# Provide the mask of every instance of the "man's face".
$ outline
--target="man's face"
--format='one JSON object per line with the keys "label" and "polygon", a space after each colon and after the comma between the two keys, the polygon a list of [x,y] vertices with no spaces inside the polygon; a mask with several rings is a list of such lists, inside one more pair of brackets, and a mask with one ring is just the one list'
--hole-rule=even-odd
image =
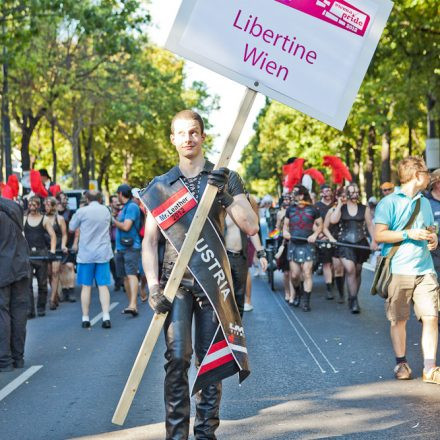
{"label": "man's face", "polygon": [[347,195],[347,197],[349,200],[356,201],[359,199],[359,188],[356,186],[349,186],[346,191]]}
{"label": "man's face", "polygon": [[282,205],[285,209],[286,208],[290,205],[290,195],[285,195],[286,196],[283,196]]}
{"label": "man's face", "polygon": [[66,208],[68,204],[68,200],[67,195],[63,194],[61,194],[60,197],[60,201],[63,207]]}
{"label": "man's face", "polygon": [[432,191],[436,192],[440,192],[440,180],[439,180],[433,184],[432,187]]}
{"label": "man's face", "polygon": [[383,188],[382,191],[383,196],[386,196],[390,194],[394,191],[394,188]]}
{"label": "man's face", "polygon": [[123,204],[124,200],[123,202],[123,198],[122,193],[118,192],[120,193],[117,193],[117,204]]}
{"label": "man's face", "polygon": [[52,205],[51,201],[46,199],[44,202],[45,209],[47,213],[52,213],[53,209],[54,211],[55,206]]}
{"label": "man's face", "polygon": [[116,210],[120,208],[119,207],[120,203],[118,199],[119,198],[119,194],[118,197],[113,197],[111,203],[111,205],[112,209]]}
{"label": "man's face", "polygon": [[28,205],[28,210],[30,214],[34,214],[38,212],[40,205],[35,201],[30,201]]}
{"label": "man's face", "polygon": [[331,188],[325,188],[321,190],[321,198],[327,201],[331,201],[333,197],[333,192]]}
{"label": "man's face", "polygon": [[297,202],[299,202],[304,199],[304,195],[300,193],[301,192],[297,189],[294,189],[292,193],[294,201]]}
{"label": "man's face", "polygon": [[422,190],[426,189],[428,186],[430,182],[430,174],[427,168],[417,172],[416,174]]}
{"label": "man's face", "polygon": [[173,145],[175,146],[179,156],[189,159],[193,159],[202,155],[202,146],[206,136],[205,134],[201,132],[201,128],[198,122],[194,120],[180,119],[174,120],[174,133],[170,135],[170,139]]}

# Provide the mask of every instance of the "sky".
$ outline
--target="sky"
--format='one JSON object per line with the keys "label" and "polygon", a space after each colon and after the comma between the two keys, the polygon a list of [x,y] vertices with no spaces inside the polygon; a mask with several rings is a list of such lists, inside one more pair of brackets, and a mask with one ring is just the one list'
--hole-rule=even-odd
{"label": "sky", "polygon": [[[217,94],[220,98],[220,110],[211,113],[209,122],[214,126],[210,129],[210,134],[218,135],[214,141],[214,150],[219,153],[213,154],[208,158],[215,162],[221,150],[233,124],[242,98],[247,88],[191,61],[186,61],[185,73],[189,84],[196,80],[205,82],[211,95]],[[152,22],[149,31],[149,35],[154,43],[163,48],[182,0],[150,0],[150,5],[146,7],[150,11]],[[238,162],[242,150],[253,134],[252,126],[265,101],[265,95],[258,94],[249,115],[231,160],[229,168],[235,170],[240,166]]]}

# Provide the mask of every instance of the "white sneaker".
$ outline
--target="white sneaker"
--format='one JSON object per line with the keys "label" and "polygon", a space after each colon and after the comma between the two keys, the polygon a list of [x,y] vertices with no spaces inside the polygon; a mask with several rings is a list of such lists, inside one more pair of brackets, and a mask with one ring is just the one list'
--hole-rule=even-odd
{"label": "white sneaker", "polygon": [[244,309],[242,309],[246,312],[252,311],[253,309],[253,308],[252,304],[246,303],[244,305]]}

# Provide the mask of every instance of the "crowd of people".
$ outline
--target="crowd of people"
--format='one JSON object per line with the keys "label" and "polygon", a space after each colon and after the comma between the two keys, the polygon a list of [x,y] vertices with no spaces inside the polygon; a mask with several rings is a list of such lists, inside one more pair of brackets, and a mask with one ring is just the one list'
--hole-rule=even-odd
{"label": "crowd of people", "polygon": [[[205,138],[203,122],[197,113],[185,111],[176,114],[171,126],[171,140],[179,155],[179,165],[151,182],[140,199],[128,184],[121,184],[106,206],[100,191],[85,191],[78,210],[70,211],[66,194],[51,182],[46,170],[40,170],[40,186],[45,192],[32,194],[21,204],[0,196],[0,310],[2,326],[0,337],[0,372],[23,367],[26,319],[45,316],[48,308],[54,313],[63,301],[76,302],[75,285],[81,285],[82,328],[91,327],[89,312],[93,285],[97,287],[102,311],[102,328],[111,329],[109,285],[126,292],[127,300],[123,313],[133,318],[138,315],[138,301],[147,301],[156,313],[170,312],[164,327],[167,347],[165,390],[167,436],[183,438],[188,435],[189,419],[188,371],[192,350],[191,323],[194,314],[196,325],[195,342],[199,381],[195,433],[212,438],[217,427],[222,378],[239,371],[244,379],[248,373],[247,354],[241,318],[244,312],[252,310],[250,266],[257,263],[264,272],[268,265],[266,249],[269,239],[277,239],[276,264],[283,273],[285,300],[292,306],[311,312],[314,278],[318,268],[322,269],[328,301],[347,302],[349,312],[360,314],[359,294],[363,264],[380,250],[385,256],[394,243],[402,243],[392,262],[393,278],[385,308],[391,327],[391,338],[396,357],[396,379],[410,379],[412,373],[406,359],[405,326],[409,316],[409,303],[414,302],[416,315],[423,325],[424,382],[440,383],[440,369],[435,363],[438,329],[440,253],[437,249],[440,214],[440,169],[430,175],[422,159],[411,157],[399,163],[400,188],[387,181],[380,186],[383,196],[379,202],[372,196],[364,206],[358,185],[352,182],[334,187],[323,182],[317,201],[302,181],[280,197],[278,209],[274,209],[271,196],[263,198],[259,205],[246,191],[239,175],[224,168],[217,170],[205,159],[201,148]],[[173,302],[166,297],[164,289],[173,269],[190,217],[185,217],[199,201],[207,183],[217,188],[216,198],[208,217],[208,232],[203,231]],[[228,352],[224,361],[206,366],[217,354],[213,351],[218,345]],[[403,230],[416,206],[420,209],[413,226]],[[34,276],[38,287],[36,305],[34,294]],[[234,297],[229,296],[228,282],[233,285]],[[222,251],[230,264],[225,267]]]}

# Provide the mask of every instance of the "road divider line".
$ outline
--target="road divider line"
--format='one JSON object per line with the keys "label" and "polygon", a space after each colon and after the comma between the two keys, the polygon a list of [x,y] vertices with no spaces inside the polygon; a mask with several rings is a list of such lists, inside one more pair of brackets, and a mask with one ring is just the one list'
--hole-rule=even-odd
{"label": "road divider line", "polygon": [[0,391],[0,402],[5,398],[22,384],[38,371],[44,366],[38,364],[37,366],[33,366],[29,368],[2,389]]}
{"label": "road divider line", "polygon": [[301,335],[297,328],[288,315],[281,304],[280,303],[276,294],[275,296],[275,301],[278,305],[296,333],[303,344],[306,348],[309,353],[318,367],[323,374],[327,372],[324,370],[319,362],[304,339]]}
{"label": "road divider line", "polygon": [[334,373],[338,373],[338,371],[331,363],[310,334],[302,323],[296,315],[293,310],[290,309],[291,314],[292,314],[298,323],[302,328],[312,343],[316,348],[321,355],[333,371]]}
{"label": "road divider line", "polygon": [[[97,315],[90,321],[92,327],[93,326],[98,322],[98,321],[102,319],[103,314],[102,312]],[[113,310],[119,303],[120,302],[114,302],[113,304],[112,302],[109,308],[109,312]]]}

